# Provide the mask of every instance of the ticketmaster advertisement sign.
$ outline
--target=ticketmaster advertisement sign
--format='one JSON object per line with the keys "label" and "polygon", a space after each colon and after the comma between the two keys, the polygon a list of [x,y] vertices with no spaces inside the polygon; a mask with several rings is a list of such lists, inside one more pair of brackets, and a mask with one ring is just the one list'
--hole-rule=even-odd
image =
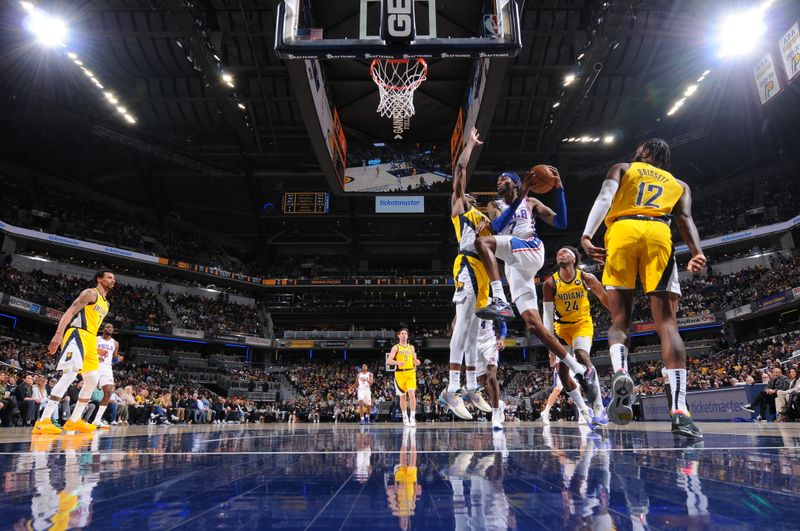
{"label": "ticketmaster advertisement sign", "polygon": [[376,196],[375,201],[375,209],[376,213],[424,213],[425,209],[424,202],[424,196]]}
{"label": "ticketmaster advertisement sign", "polygon": [[[693,418],[702,421],[731,421],[737,418],[752,419],[751,413],[743,410],[741,406],[749,404],[751,394],[753,398],[765,385],[759,384],[748,386],[741,386],[704,391],[687,392],[687,404]],[[668,404],[666,395],[643,396],[641,402],[643,419],[648,421],[669,420]]]}

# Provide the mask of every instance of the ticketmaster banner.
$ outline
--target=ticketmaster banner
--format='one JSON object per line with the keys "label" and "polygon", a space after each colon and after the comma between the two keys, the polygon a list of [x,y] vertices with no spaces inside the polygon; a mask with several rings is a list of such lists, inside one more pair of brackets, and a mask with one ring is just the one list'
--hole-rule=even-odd
{"label": "ticketmaster banner", "polygon": [[159,257],[109,246],[46,233],[24,228],[13,226],[0,220],[0,229],[9,234],[27,238],[50,242],[69,247],[98,251],[106,254],[120,256],[153,263],[159,263]]}
{"label": "ticketmaster banner", "polygon": [[[688,392],[686,400],[693,419],[703,421],[731,421],[737,418],[752,419],[751,413],[741,408],[750,402],[750,394],[753,398],[765,385],[759,385],[741,386],[704,391]],[[643,419],[648,421],[669,420],[668,404],[666,395],[642,396],[641,403]]]}
{"label": "ticketmaster banner", "polygon": [[424,196],[396,196],[376,196],[375,201],[375,213],[424,213],[425,209],[424,200]]}

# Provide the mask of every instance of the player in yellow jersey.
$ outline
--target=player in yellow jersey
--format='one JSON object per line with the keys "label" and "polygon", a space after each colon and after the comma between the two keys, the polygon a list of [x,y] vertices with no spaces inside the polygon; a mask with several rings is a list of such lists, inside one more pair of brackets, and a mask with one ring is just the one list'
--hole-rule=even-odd
{"label": "player in yellow jersey", "polygon": [[99,360],[97,348],[97,332],[104,318],[108,313],[109,306],[106,296],[115,284],[114,274],[108,270],[101,270],[94,274],[95,287],[83,290],[59,320],[56,332],[49,345],[48,351],[52,356],[60,346],[62,353],[57,368],[63,372],[58,382],[53,388],[47,404],[33,429],[33,434],[59,434],[63,431],[52,424],[51,418],[68,388],[80,372],[84,383],[70,418],[64,425],[64,431],[90,432],[96,430],[95,426],[84,421],[82,417],[92,393],[97,386],[99,377]]}
{"label": "player in yellow jersey", "polygon": [[[396,365],[395,376],[395,388],[400,400],[400,406],[402,413],[404,426],[416,427],[415,415],[417,403],[415,393],[417,387],[416,374],[416,367],[421,363],[417,358],[414,346],[408,343],[408,330],[405,326],[397,332],[398,344],[394,345],[386,363],[390,365]],[[406,411],[408,404],[410,411]]]}
{"label": "player in yellow jersey", "polygon": [[399,462],[394,471],[394,485],[387,486],[387,496],[390,509],[394,515],[400,518],[400,529],[407,530],[410,526],[410,518],[415,512],[416,500],[421,496],[422,488],[418,483],[417,472],[417,454],[415,434],[415,430],[404,429],[403,440],[400,451]]}
{"label": "player in yellow jersey", "polygon": [[[633,382],[627,372],[627,345],[637,275],[649,299],[652,315],[661,343],[662,358],[667,371],[672,392],[671,422],[673,434],[702,439],[701,430],[693,423],[686,405],[686,352],[677,327],[677,305],[681,294],[670,228],[673,216],[681,235],[692,255],[687,270],[698,273],[707,263],[701,249],[699,235],[691,215],[691,193],[689,187],[666,170],[670,164],[670,148],[664,140],[654,138],[637,145],[634,162],[615,164],[609,171],[587,221],[582,238],[582,244],[588,255],[599,262],[606,262],[602,281],[608,292],[608,306],[613,320],[608,335],[612,365],[615,373],[612,383],[612,400],[607,411],[612,422],[627,424],[632,419],[631,398]],[[591,240],[604,218],[606,223],[605,248],[594,246]]]}
{"label": "player in yellow jersey", "polygon": [[491,409],[479,392],[476,371],[478,352],[479,321],[474,311],[487,305],[489,292],[489,279],[485,268],[475,248],[475,242],[479,235],[490,236],[488,217],[474,207],[473,200],[465,192],[468,165],[473,149],[481,143],[477,130],[473,127],[468,141],[459,157],[454,170],[451,200],[451,218],[458,243],[458,253],[454,261],[453,273],[456,289],[452,300],[456,307],[456,312],[450,344],[450,359],[448,385],[439,396],[439,401],[460,418],[471,420],[472,416],[464,405],[463,399],[456,394],[461,390],[461,370],[463,361],[466,371],[465,396],[478,408],[488,413]]}
{"label": "player in yellow jersey", "polygon": [[[578,249],[565,245],[555,254],[559,270],[543,282],[543,320],[546,328],[555,334],[566,346],[579,362],[588,368],[593,366],[589,355],[593,341],[594,330],[588,294],[591,290],[605,306],[607,303],[607,294],[602,285],[594,275],[585,272],[575,267],[580,258]],[[587,393],[587,400],[592,403],[596,422],[602,425],[607,424],[608,420],[603,407],[599,379],[595,377],[591,389],[592,393]],[[560,388],[560,382],[571,378],[569,369],[564,363],[557,363],[558,378],[553,393]],[[542,419],[549,419],[549,406],[542,413]]]}

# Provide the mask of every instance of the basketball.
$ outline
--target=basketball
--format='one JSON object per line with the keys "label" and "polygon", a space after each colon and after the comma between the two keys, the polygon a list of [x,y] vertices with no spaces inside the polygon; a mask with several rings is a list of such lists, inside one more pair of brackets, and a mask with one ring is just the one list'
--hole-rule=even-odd
{"label": "basketball", "polygon": [[532,182],[531,190],[535,193],[542,194],[546,193],[553,189],[557,181],[557,177],[551,170],[549,166],[540,164],[532,167],[526,175],[524,180],[526,184]]}

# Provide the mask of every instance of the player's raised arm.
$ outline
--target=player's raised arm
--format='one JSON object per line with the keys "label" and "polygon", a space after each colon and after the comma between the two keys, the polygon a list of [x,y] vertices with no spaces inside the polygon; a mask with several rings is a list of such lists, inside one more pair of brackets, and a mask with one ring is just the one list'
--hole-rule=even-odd
{"label": "player's raised arm", "polygon": [[61,317],[58,323],[56,331],[48,347],[48,354],[54,354],[61,345],[63,341],[66,329],[75,316],[87,305],[94,304],[97,300],[97,291],[93,289],[85,289],[79,295]]}
{"label": "player's raised arm", "polygon": [[602,185],[601,189],[591,210],[581,238],[581,243],[584,250],[592,259],[600,263],[604,262],[606,254],[606,249],[593,245],[592,239],[598,229],[609,211],[614,197],[619,187],[621,178],[630,166],[630,163],[618,163],[611,167]]}
{"label": "player's raised arm", "polygon": [[603,285],[593,274],[587,273],[582,274],[586,286],[600,301],[608,310],[608,295]]}
{"label": "player's raised arm", "polygon": [[473,127],[470,133],[470,137],[460,155],[453,170],[453,191],[451,197],[451,216],[457,216],[465,213],[465,192],[467,176],[467,168],[474,147],[483,143],[479,138],[477,129]]}
{"label": "player's raised arm", "polygon": [[683,193],[674,208],[673,213],[679,231],[683,240],[687,245],[692,255],[692,257],[687,266],[687,270],[691,272],[698,272],[704,268],[707,260],[702,251],[700,243],[700,237],[691,213],[692,201],[690,188],[685,182],[678,181],[684,189]]}

